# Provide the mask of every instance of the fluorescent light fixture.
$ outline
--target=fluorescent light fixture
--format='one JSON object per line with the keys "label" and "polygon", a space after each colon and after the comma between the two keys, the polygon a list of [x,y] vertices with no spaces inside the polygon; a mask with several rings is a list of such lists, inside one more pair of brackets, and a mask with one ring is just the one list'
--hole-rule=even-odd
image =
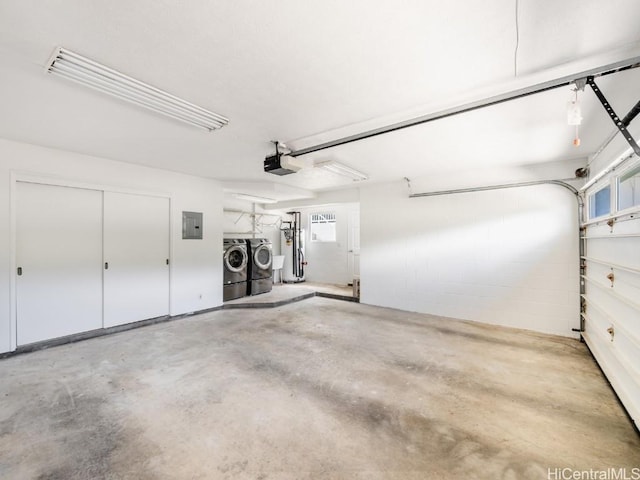
{"label": "fluorescent light fixture", "polygon": [[249,201],[255,203],[259,203],[268,204],[277,203],[276,199],[245,194],[239,193],[233,193],[232,195],[237,199]]}
{"label": "fluorescent light fixture", "polygon": [[46,71],[104,93],[149,109],[156,112],[209,131],[221,128],[228,123],[228,119],[221,115],[214,113],[119,72],[85,57],[58,46],[46,66]]}
{"label": "fluorescent light fixture", "polygon": [[307,168],[312,168],[314,165],[313,160],[309,158],[298,157],[294,157],[285,154],[281,156],[281,163],[288,168],[297,171]]}
{"label": "fluorescent light fixture", "polygon": [[345,165],[335,161],[328,161],[315,164],[315,168],[319,168],[332,173],[345,177],[349,178],[354,181],[360,181],[367,180],[368,176],[363,173]]}

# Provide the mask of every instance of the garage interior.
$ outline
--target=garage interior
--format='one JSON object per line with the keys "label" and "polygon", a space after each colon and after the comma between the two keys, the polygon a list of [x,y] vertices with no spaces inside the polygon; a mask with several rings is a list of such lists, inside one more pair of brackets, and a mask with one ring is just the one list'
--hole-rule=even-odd
{"label": "garage interior", "polygon": [[54,0],[50,2],[8,1],[0,2],[0,264],[0,477],[16,479],[157,478],[395,478],[561,478],[590,471],[600,479],[640,476],[640,125],[640,4],[631,0],[544,2],[504,0],[458,4],[439,2],[211,2]]}

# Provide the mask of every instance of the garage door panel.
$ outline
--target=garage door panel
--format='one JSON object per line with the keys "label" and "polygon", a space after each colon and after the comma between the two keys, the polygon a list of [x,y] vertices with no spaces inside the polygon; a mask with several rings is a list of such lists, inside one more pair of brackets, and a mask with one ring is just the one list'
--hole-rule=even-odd
{"label": "garage door panel", "polygon": [[613,292],[608,292],[605,287],[598,287],[593,283],[587,283],[587,291],[589,292],[585,297],[587,300],[587,306],[593,306],[603,311],[607,312],[610,317],[625,323],[629,328],[637,323],[638,314],[636,308],[624,299],[616,297]]}
{"label": "garage door panel", "polygon": [[615,288],[629,287],[631,290],[628,296],[635,301],[640,304],[640,274],[627,271],[623,270],[613,267],[614,272],[615,276],[614,287]]}
{"label": "garage door panel", "polygon": [[629,370],[633,373],[636,382],[640,383],[640,342],[637,337],[633,338],[621,328],[617,328],[615,331],[616,344],[621,355],[630,367]]}
{"label": "garage door panel", "polygon": [[597,263],[592,262],[589,267],[587,278],[591,281],[610,288],[612,292],[627,298],[629,301],[640,304],[640,275],[636,274],[611,263],[612,267]]}
{"label": "garage door panel", "polygon": [[593,335],[585,331],[583,336],[587,344],[597,360],[602,369],[631,416],[637,424],[640,417],[640,406],[638,402],[640,398],[640,382],[630,374],[627,363],[623,363],[616,357],[608,343]]}
{"label": "garage door panel", "polygon": [[620,358],[621,362],[627,365],[635,378],[640,381],[640,337],[637,331],[634,332],[626,328],[626,322],[621,322],[611,318],[603,312],[593,307],[588,316],[585,325],[585,330],[588,334],[598,337],[601,342],[610,344],[609,348]]}
{"label": "garage door panel", "polygon": [[[622,221],[616,221],[613,226],[609,230],[611,235],[615,236],[634,235],[638,235],[638,219],[634,218],[629,220],[629,219]],[[634,240],[625,239],[629,242],[634,242]],[[638,238],[636,237],[629,237],[632,238]]]}
{"label": "garage door panel", "polygon": [[619,237],[623,238],[627,235],[634,235],[638,234],[636,222],[638,222],[638,218],[633,218],[629,219],[625,218],[624,220],[614,220],[612,226],[605,221],[595,224],[588,225],[588,232],[589,236],[598,237],[605,237],[612,239]]}
{"label": "garage door panel", "polygon": [[637,244],[632,241],[628,238],[613,238],[611,239],[592,239],[588,240],[587,257],[599,260],[605,260],[613,264],[622,265],[640,270],[640,252]]}
{"label": "garage door panel", "polygon": [[[611,309],[625,308],[630,309],[637,315],[637,311],[640,306],[637,302],[638,297],[628,294],[635,290],[632,286],[624,285],[619,285],[617,289],[603,283],[600,279],[594,279],[590,277],[585,277],[586,285],[589,291],[589,298],[595,299],[599,303],[604,305]],[[624,315],[624,311],[615,314]]]}

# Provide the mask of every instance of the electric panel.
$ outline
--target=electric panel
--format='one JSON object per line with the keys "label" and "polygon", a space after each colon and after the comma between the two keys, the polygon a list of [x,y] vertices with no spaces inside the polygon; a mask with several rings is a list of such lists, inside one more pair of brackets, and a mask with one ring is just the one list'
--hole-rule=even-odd
{"label": "electric panel", "polygon": [[203,216],[202,212],[194,212],[182,211],[182,228],[183,226],[182,237],[184,239],[203,239]]}

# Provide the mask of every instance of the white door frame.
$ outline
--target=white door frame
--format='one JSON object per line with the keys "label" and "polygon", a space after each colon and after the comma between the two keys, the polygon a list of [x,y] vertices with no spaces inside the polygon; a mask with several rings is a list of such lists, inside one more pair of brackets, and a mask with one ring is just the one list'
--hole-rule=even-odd
{"label": "white door frame", "polygon": [[[360,277],[360,209],[358,204],[358,209],[351,209],[347,211],[347,258],[350,281],[352,281],[356,276]],[[354,234],[354,227],[357,226],[358,232],[356,243]],[[357,264],[358,268],[356,269],[356,257],[357,259]]]}
{"label": "white door frame", "polygon": [[170,192],[153,191],[87,182],[60,177],[43,175],[13,170],[10,173],[10,266],[11,270],[10,281],[10,351],[15,351],[17,347],[17,280],[16,276],[17,266],[17,211],[16,207],[17,197],[17,182],[34,183],[55,186],[87,189],[92,190],[152,196],[165,198],[169,199],[169,227],[170,231],[169,246],[169,314],[172,315],[172,288],[174,247],[173,234],[174,216],[172,211],[173,201],[173,196]]}

